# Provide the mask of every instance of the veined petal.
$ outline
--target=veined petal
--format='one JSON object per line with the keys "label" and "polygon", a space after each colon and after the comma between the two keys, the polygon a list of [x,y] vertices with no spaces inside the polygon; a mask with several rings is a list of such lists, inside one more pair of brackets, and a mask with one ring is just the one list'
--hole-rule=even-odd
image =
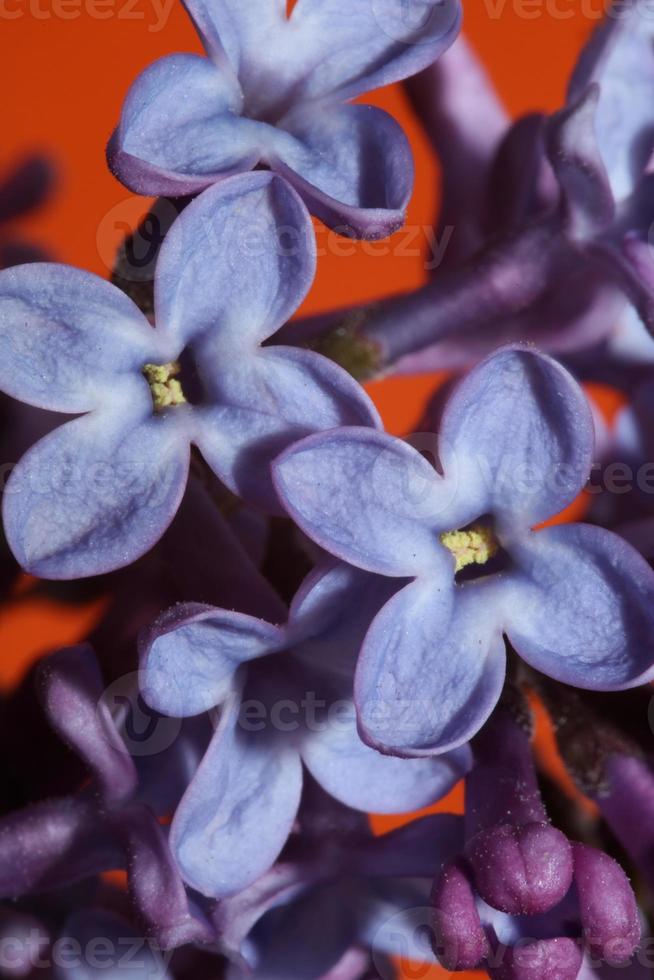
{"label": "veined petal", "polygon": [[96,276],[68,266],[46,263],[31,263],[0,272],[0,388],[11,396],[42,408],[71,413],[85,412],[109,400],[118,377],[122,374],[141,371],[144,364],[157,359],[158,338],[137,306],[119,289]]}
{"label": "veined petal", "polygon": [[241,74],[246,70],[251,60],[262,53],[262,46],[275,44],[271,35],[286,23],[286,0],[249,0],[248,4],[237,0],[184,0],[184,5],[204,43],[206,51],[223,66],[225,56],[234,72]]}
{"label": "veined petal", "polygon": [[467,750],[459,750],[436,758],[414,759],[396,758],[384,755],[364,743],[358,734],[354,704],[343,701],[337,703],[327,716],[325,723],[307,732],[302,747],[302,757],[311,774],[329,794],[348,806],[364,811],[382,813],[402,813],[433,804],[443,797],[465,774],[472,761]]}
{"label": "veined petal", "polygon": [[411,577],[424,570],[445,580],[452,577],[450,557],[438,542],[433,526],[447,508],[449,491],[427,461],[414,449],[400,440],[370,429],[348,428],[310,436],[291,447],[273,463],[274,480],[282,504],[306,534],[332,554],[361,568],[389,576]]}
{"label": "veined petal", "polygon": [[608,172],[614,196],[618,201],[626,198],[645,169],[654,145],[651,127],[651,107],[654,96],[654,20],[648,0],[631,0],[627,3],[616,0],[584,49],[571,80],[568,96],[569,101],[575,101],[591,82],[599,83],[600,95],[595,122],[598,145]]}
{"label": "veined petal", "polygon": [[387,603],[372,623],[360,655],[355,681],[355,694],[360,732],[365,741],[387,753],[407,757],[440,754],[464,744],[479,730],[496,704],[501,692],[505,674],[505,651],[499,618],[500,609],[493,592],[497,585],[490,581],[458,589],[453,601],[451,592],[440,591],[436,580],[422,579],[407,586]]}
{"label": "veined petal", "polygon": [[146,415],[149,393],[144,381],[145,391],[133,392],[136,404],[120,411],[93,413],[66,423],[37,443],[14,468],[3,497],[3,517],[6,536],[14,555],[25,570],[44,578],[65,579],[95,575],[129,564],[151,548],[164,533],[176,513],[186,485],[189,461],[189,444],[182,415]]}
{"label": "veined petal", "polygon": [[402,226],[413,186],[414,169],[412,153],[404,132],[391,116],[376,107],[360,105],[342,105],[317,110],[310,108],[293,116],[284,126],[290,138],[278,140],[267,162],[294,186],[305,200],[311,212],[340,233],[368,239],[384,238]]}
{"label": "veined petal", "polygon": [[266,125],[241,117],[242,94],[236,80],[205,57],[187,54],[174,54],[153,62],[133,83],[123,106],[120,122],[107,148],[108,163],[112,171],[127,187],[139,194],[177,196],[199,192],[211,184],[232,174],[249,170],[260,160],[262,147],[268,138]]}
{"label": "veined petal", "polygon": [[654,574],[645,560],[628,544],[612,532],[591,525],[569,524],[544,529],[518,542],[512,554],[517,566],[506,594],[505,618],[507,635],[521,656],[540,671],[560,681],[582,688],[597,690],[617,690],[636,686],[647,680],[654,664]]}
{"label": "veined petal", "polygon": [[141,661],[140,689],[147,703],[164,714],[179,717],[199,714],[221,703],[229,694],[232,688],[234,675],[240,665],[283,648],[286,639],[284,630],[254,617],[209,606],[188,603],[176,606],[164,613],[151,627],[140,643]]}
{"label": "veined petal", "polygon": [[560,512],[582,489],[590,473],[594,436],[592,415],[583,391],[563,367],[550,358],[532,350],[515,347],[502,350],[492,355],[470,372],[454,391],[446,406],[440,433],[440,444],[444,469],[448,477],[452,472],[457,484],[456,503],[464,520],[470,521],[474,516],[492,512],[506,529],[532,526]]}
{"label": "veined petal", "polygon": [[271,346],[261,349],[249,357],[245,354],[239,362],[230,361],[213,379],[212,406],[200,409],[194,414],[195,441],[209,465],[232,490],[250,502],[267,510],[279,511],[279,504],[270,473],[271,463],[280,452],[309,433],[351,425],[381,426],[381,422],[372,402],[358,383],[340,367],[321,355],[303,349]]}
{"label": "veined petal", "polygon": [[304,99],[338,95],[341,99],[348,99],[377,87],[400,80],[416,73],[431,63],[450,46],[459,30],[461,15],[459,0],[418,0],[407,5],[403,0],[299,0],[289,22],[290,33],[298,45],[295,54],[298,76],[302,78],[300,91]]}
{"label": "veined petal", "polygon": [[155,308],[158,327],[181,348],[187,343],[201,339],[201,348],[196,354],[198,371],[211,384],[212,375],[237,369],[236,356],[267,338],[294,313],[313,283],[316,263],[315,239],[309,215],[297,193],[277,175],[263,171],[237,176],[206,191],[183,211],[166,237],[157,264],[155,284]]}
{"label": "veined petal", "polygon": [[187,883],[205,895],[219,899],[239,892],[270,868],[286,842],[296,815],[302,786],[302,773],[299,755],[290,745],[281,744],[266,731],[259,737],[254,733],[242,731],[238,725],[240,700],[236,695],[224,708],[219,726],[200,766],[177,810],[171,828],[171,846]]}

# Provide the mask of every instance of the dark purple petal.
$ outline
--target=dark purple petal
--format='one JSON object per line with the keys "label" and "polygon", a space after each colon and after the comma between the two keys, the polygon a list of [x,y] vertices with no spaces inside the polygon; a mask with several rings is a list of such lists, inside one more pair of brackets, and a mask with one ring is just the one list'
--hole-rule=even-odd
{"label": "dark purple petal", "polygon": [[247,732],[238,727],[239,700],[236,696],[224,708],[218,729],[206,754],[176,812],[171,829],[171,846],[186,882],[206,896],[221,898],[234,894],[252,883],[272,865],[286,842],[297,813],[302,785],[301,761],[294,748],[271,737],[269,732]]}
{"label": "dark purple petal", "polygon": [[185,717],[207,711],[227,698],[233,687],[234,675],[242,664],[282,649],[286,641],[285,631],[262,620],[232,611],[194,604],[180,604],[167,611],[151,627],[140,643],[141,657],[140,689],[147,703],[162,713],[177,717]]}
{"label": "dark purple petal", "polygon": [[492,907],[514,915],[534,915],[551,910],[564,898],[572,883],[573,869],[572,851],[569,842],[561,831],[543,822],[517,826],[507,823],[498,825],[475,836],[466,848],[466,856],[471,866],[476,887],[482,898]]}
{"label": "dark purple petal", "polygon": [[517,651],[533,666],[558,680],[578,687],[596,690],[619,690],[643,684],[652,670],[654,658],[651,647],[654,636],[654,576],[647,562],[628,544],[610,531],[589,525],[569,524],[544,529],[517,542],[511,554],[515,564],[506,598],[505,617],[506,630]]}
{"label": "dark purple petal", "polygon": [[58,941],[60,953],[56,970],[56,980],[112,980],[119,977],[123,980],[173,980],[157,948],[156,943],[148,944],[127,920],[111,911],[98,908],[78,910],[66,920]]}
{"label": "dark purple petal", "polygon": [[194,942],[208,942],[214,938],[213,931],[208,922],[194,914],[177,866],[169,848],[164,831],[150,811],[144,806],[133,806],[122,814],[116,823],[125,846],[129,891],[148,936],[152,936],[162,949],[170,949]]}
{"label": "dark purple petal", "polygon": [[10,221],[40,207],[51,194],[55,180],[55,171],[52,161],[47,157],[35,154],[21,160],[8,174],[3,174],[0,184],[0,222]]}
{"label": "dark purple petal", "polygon": [[443,261],[450,264],[473,255],[484,241],[485,236],[481,226],[484,216],[484,207],[492,160],[509,123],[508,117],[483,66],[463,35],[459,35],[452,47],[424,71],[407,81],[406,86],[410,98],[436,150],[441,168],[442,198],[443,202],[438,227],[438,241],[442,241],[444,233],[450,235]]}
{"label": "dark purple petal", "polygon": [[130,797],[135,791],[138,778],[134,764],[122,740],[106,704],[102,701],[103,683],[97,659],[90,646],[84,645],[59,651],[44,662],[40,674],[41,695],[49,722],[58,734],[82,759],[89,769],[104,801],[111,806]]}
{"label": "dark purple petal", "polygon": [[433,907],[432,919],[435,933],[435,950],[441,963],[446,969],[455,971],[472,970],[479,966],[488,952],[488,942],[477,911],[475,895],[464,867],[454,863],[448,865],[435,882],[431,900]]}
{"label": "dark purple petal", "polygon": [[611,857],[586,845],[575,843],[573,847],[575,882],[579,898],[584,936],[592,954],[616,966],[628,962],[640,942],[641,934],[639,914],[634,895],[625,873]]}
{"label": "dark purple petal", "polygon": [[208,190],[184,210],[166,237],[156,266],[155,305],[157,326],[177,348],[176,355],[189,342],[200,339],[199,348],[194,350],[198,370],[209,386],[220,385],[221,374],[238,371],[234,356],[253,352],[255,345],[269,337],[293,314],[313,283],[316,264],[316,245],[309,214],[296,192],[279,176],[266,172],[239,175]]}
{"label": "dark purple petal", "polygon": [[271,462],[280,452],[311,432],[351,425],[381,426],[381,422],[372,402],[357,382],[340,367],[321,355],[310,351],[287,347],[266,347],[241,360],[238,372],[229,360],[230,373],[224,370],[214,376],[213,395],[217,405],[197,410],[194,416],[194,441],[215,473],[238,495],[269,512],[282,512],[270,473]]}
{"label": "dark purple petal", "polygon": [[434,579],[424,579],[407,586],[387,603],[374,621],[367,635],[359,660],[355,681],[355,698],[362,737],[370,744],[392,754],[414,756],[439,754],[466,743],[483,725],[499,698],[505,675],[505,648],[500,626],[496,618],[496,604],[491,595],[476,594],[476,590],[455,590],[451,584]]}
{"label": "dark purple petal", "polygon": [[610,184],[596,141],[594,123],[599,97],[599,89],[595,86],[590,86],[575,103],[553,116],[548,126],[548,150],[551,163],[561,188],[565,207],[565,215],[571,235],[584,239],[600,233],[611,224],[615,215],[615,206]]}
{"label": "dark purple petal", "polygon": [[305,200],[311,212],[340,233],[366,239],[384,238],[402,227],[413,186],[414,171],[412,153],[404,132],[395,120],[385,112],[372,106],[347,105],[321,109],[317,114],[311,107],[297,114],[283,126],[291,138],[278,142],[268,163],[292,184]]}
{"label": "dark purple petal", "polygon": [[140,372],[144,364],[151,362],[161,363],[158,340],[142,313],[119,289],[95,276],[64,265],[34,263],[5,270],[0,275],[0,388],[15,398],[43,408],[70,413],[86,411],[112,402],[118,377],[128,372]]}
{"label": "dark purple petal", "polygon": [[576,940],[564,937],[528,942],[522,942],[514,948],[500,947],[494,951],[487,967],[488,973],[492,980],[577,980],[582,962],[582,952]]}
{"label": "dark purple petal", "polygon": [[354,705],[341,701],[329,712],[326,721],[307,733],[302,746],[302,759],[319,784],[339,801],[353,808],[380,813],[401,813],[421,808],[439,800],[463,777],[471,763],[469,751],[464,748],[434,759],[401,759],[383,755],[362,742],[357,731]]}
{"label": "dark purple petal", "polygon": [[366,570],[392,576],[407,577],[422,571],[448,579],[451,564],[433,529],[438,520],[442,521],[451,493],[426,460],[415,450],[400,440],[368,429],[354,428],[312,436],[301,441],[282,454],[272,467],[281,503],[306,534],[331,553]]}
{"label": "dark purple petal", "polygon": [[252,169],[259,159],[268,128],[265,124],[241,118],[242,94],[237,81],[206,58],[188,54],[175,54],[153,62],[134,82],[123,106],[120,123],[109,144],[107,153],[110,169],[130,189],[140,194],[177,196],[195,193],[232,174]]}
{"label": "dark purple petal", "polygon": [[360,875],[371,878],[431,878],[439,874],[445,864],[461,851],[463,844],[463,817],[452,814],[439,813],[419,818],[391,832],[370,839],[352,848],[348,860],[350,867]]}
{"label": "dark purple petal", "polygon": [[453,469],[457,483],[455,507],[469,518],[491,512],[510,535],[520,527],[532,526],[560,512],[582,489],[590,473],[594,432],[591,412],[584,393],[568,372],[552,359],[527,348],[507,348],[491,356],[470,372],[454,391],[446,406],[440,433],[441,453],[446,474]]}
{"label": "dark purple petal", "polygon": [[37,443],[15,467],[4,494],[3,515],[6,537],[15,556],[25,570],[45,578],[66,579],[95,575],[129,564],[150,549],[161,537],[177,511],[185,489],[189,462],[189,443],[185,430],[186,412],[153,416],[151,397],[145,380],[135,379],[130,385],[116,390],[114,411],[87,415],[65,424]]}
{"label": "dark purple petal", "polygon": [[2,951],[2,977],[7,978],[23,978],[32,976],[37,963],[47,962],[47,952],[51,939],[45,926],[39,919],[32,915],[13,908],[1,907],[0,912],[0,947]]}
{"label": "dark purple petal", "polygon": [[14,898],[34,892],[41,892],[64,886],[101,872],[121,868],[125,862],[122,849],[112,834],[108,833],[106,823],[99,818],[95,802],[88,797],[79,796],[43,802],[0,818],[0,897]]}

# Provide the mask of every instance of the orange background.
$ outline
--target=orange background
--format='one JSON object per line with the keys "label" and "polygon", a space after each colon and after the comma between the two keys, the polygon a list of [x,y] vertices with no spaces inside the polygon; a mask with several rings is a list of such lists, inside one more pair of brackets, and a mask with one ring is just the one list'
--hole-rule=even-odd
{"label": "orange background", "polygon": [[[0,64],[1,121],[0,172],[22,153],[40,148],[52,156],[60,173],[57,190],[48,206],[22,223],[21,234],[38,240],[58,259],[107,276],[126,221],[133,226],[148,204],[122,189],[105,168],[104,145],[119,115],[121,101],[135,75],[154,58],[175,51],[201,51],[200,45],[178,0],[166,0],[169,8],[162,24],[152,0],[0,0],[3,46]],[[485,64],[512,116],[532,109],[552,110],[561,105],[568,75],[583,41],[597,20],[602,0],[469,0],[465,3],[465,31]],[[72,614],[46,599],[28,599],[22,596],[0,612],[0,685],[13,684],[36,654],[82,637],[101,613],[102,604],[97,602]],[[365,245],[348,246],[353,255],[322,257],[315,286],[304,309],[314,312],[415,287],[425,279],[420,256],[371,255]],[[431,223],[438,199],[438,166],[399,86],[377,92],[368,100],[387,109],[402,122],[412,142],[418,177],[408,220],[417,226]],[[391,380],[369,386],[392,432],[410,431],[437,379],[428,376],[415,379]],[[423,979],[446,976],[443,971],[407,968],[403,976]],[[446,802],[459,808],[459,791]]]}

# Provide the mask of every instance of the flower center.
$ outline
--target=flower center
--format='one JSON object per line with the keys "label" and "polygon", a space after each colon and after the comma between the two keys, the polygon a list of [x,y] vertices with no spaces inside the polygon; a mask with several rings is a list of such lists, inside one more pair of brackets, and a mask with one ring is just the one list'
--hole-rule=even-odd
{"label": "flower center", "polygon": [[144,365],[142,372],[150,387],[155,412],[160,412],[170,407],[187,403],[180,381],[175,377],[180,374],[181,368],[179,362],[175,361],[163,365],[149,364]]}
{"label": "flower center", "polygon": [[440,534],[440,542],[453,554],[456,563],[455,568],[455,574],[473,564],[484,565],[498,553],[500,546],[491,528],[478,522],[462,530],[454,530]]}

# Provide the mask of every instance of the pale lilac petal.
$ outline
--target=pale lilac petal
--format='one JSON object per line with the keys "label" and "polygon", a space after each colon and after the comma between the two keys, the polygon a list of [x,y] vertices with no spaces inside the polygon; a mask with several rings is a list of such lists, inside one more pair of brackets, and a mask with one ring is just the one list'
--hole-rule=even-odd
{"label": "pale lilac petal", "polygon": [[263,620],[232,611],[189,603],[175,606],[156,621],[140,642],[141,658],[140,690],[148,704],[165,715],[183,717],[199,714],[221,703],[231,691],[235,674],[241,664],[281,649],[285,641],[285,632]]}
{"label": "pale lilac petal", "polygon": [[354,704],[343,701],[333,705],[326,720],[307,732],[302,747],[302,758],[312,775],[328,793],[346,805],[360,810],[381,813],[401,813],[427,806],[438,801],[464,776],[471,763],[470,753],[465,748],[434,759],[402,759],[384,755],[366,745],[358,735]]}
{"label": "pale lilac petal", "polygon": [[654,574],[645,560],[629,545],[615,534],[595,526],[569,524],[544,529],[517,543],[512,554],[515,563],[505,609],[506,632],[517,651],[536,668],[560,681],[579,687],[598,690],[615,690],[632,687],[644,682],[654,663],[652,648],[654,637]]}
{"label": "pale lilac petal", "polygon": [[290,20],[291,36],[296,42],[295,60],[305,78],[300,90],[304,99],[336,95],[345,99],[410,76],[430,64],[449,47],[458,32],[461,14],[459,0],[423,0],[408,5],[401,0],[299,0]]}
{"label": "pale lilac petal", "polygon": [[211,394],[215,405],[197,410],[194,417],[194,440],[207,462],[226,485],[241,497],[267,510],[280,510],[270,471],[271,463],[280,452],[311,432],[352,425],[380,426],[381,422],[372,402],[357,382],[340,367],[321,355],[297,348],[267,347],[237,363],[229,361],[229,370],[215,376]]}
{"label": "pale lilac petal", "polygon": [[470,372],[455,390],[445,409],[440,436],[441,453],[446,474],[452,474],[457,484],[456,503],[463,520],[471,521],[471,515],[491,513],[510,531],[536,524],[558,513],[578,495],[590,474],[594,434],[592,417],[588,403],[581,389],[564,368],[552,359],[529,349],[515,348],[500,350]]}
{"label": "pale lilac petal", "polygon": [[140,372],[143,365],[157,359],[158,339],[142,313],[123,292],[100,278],[65,265],[33,263],[8,269],[0,273],[0,389],[18,399],[43,408],[70,413],[84,412],[110,400],[117,377],[128,372]]}
{"label": "pale lilac petal", "polygon": [[103,687],[102,677],[96,657],[90,645],[83,645],[59,651],[45,660],[40,672],[40,693],[49,722],[58,734],[82,759],[91,771],[104,801],[109,804],[115,804],[130,797],[135,791],[138,778],[134,764],[118,731],[106,704],[102,701]]}
{"label": "pale lilac petal", "polygon": [[178,345],[178,353],[188,341],[201,339],[202,345],[196,356],[198,371],[209,385],[213,374],[236,371],[235,346],[240,345],[244,353],[252,351],[255,345],[270,336],[295,312],[313,282],[316,263],[316,245],[309,214],[296,192],[280,177],[265,171],[241,175],[209,189],[184,210],[167,235],[157,264],[155,286],[155,304],[157,327]]}
{"label": "pale lilac petal", "polygon": [[248,0],[247,4],[238,0],[184,0],[184,5],[201,37],[208,54],[225,69],[225,58],[234,72],[247,75],[249,69],[265,56],[265,45],[274,46],[273,36],[286,22],[286,0]]}
{"label": "pale lilac petal", "polygon": [[404,132],[395,120],[381,109],[360,104],[321,108],[318,113],[312,107],[295,114],[283,126],[289,136],[288,140],[278,140],[273,156],[268,156],[269,165],[292,183],[305,200],[313,214],[341,233],[368,239],[384,238],[404,225],[406,208],[412,192],[414,171],[411,150]]}
{"label": "pale lilac petal", "polygon": [[648,0],[631,0],[627,3],[616,2],[612,5],[608,15],[596,29],[582,54],[570,83],[569,100],[573,101],[593,82],[599,83],[600,96],[595,123],[598,145],[609,175],[613,192],[617,200],[626,198],[645,169],[654,145],[651,123],[654,92],[654,20]]}
{"label": "pale lilac petal", "polygon": [[131,563],[155,545],[174,517],[185,489],[189,462],[189,445],[184,430],[184,416],[152,416],[150,393],[143,378],[143,390],[130,386],[123,406],[116,404],[113,413],[94,413],[66,423],[36,444],[15,467],[3,497],[3,515],[6,537],[15,556],[25,570],[45,578],[77,578],[99,574]]}
{"label": "pale lilac petal", "polygon": [[235,698],[224,708],[220,724],[210,746],[175,815],[171,829],[171,846],[186,882],[204,895],[220,898],[236,893],[249,885],[272,865],[286,841],[293,825],[299,803],[302,783],[301,761],[295,749],[272,738],[268,731],[260,738],[254,733],[246,733],[238,727],[239,700]]}
{"label": "pale lilac petal", "polygon": [[261,157],[262,148],[270,137],[267,125],[240,117],[242,94],[237,81],[206,58],[188,54],[174,54],[153,62],[133,83],[123,106],[120,123],[109,144],[107,153],[110,169],[130,189],[140,194],[177,196],[199,192],[216,181],[232,174],[252,169]]}
{"label": "pale lilac petal", "polygon": [[493,593],[497,585],[489,580],[472,588],[458,589],[453,600],[451,589],[440,588],[437,581],[427,579],[412,583],[391,599],[375,619],[367,635],[359,660],[355,681],[355,698],[362,737],[370,744],[387,752],[402,756],[435,755],[463,745],[482,727],[499,698],[505,675],[505,649],[499,621],[499,605]]}

